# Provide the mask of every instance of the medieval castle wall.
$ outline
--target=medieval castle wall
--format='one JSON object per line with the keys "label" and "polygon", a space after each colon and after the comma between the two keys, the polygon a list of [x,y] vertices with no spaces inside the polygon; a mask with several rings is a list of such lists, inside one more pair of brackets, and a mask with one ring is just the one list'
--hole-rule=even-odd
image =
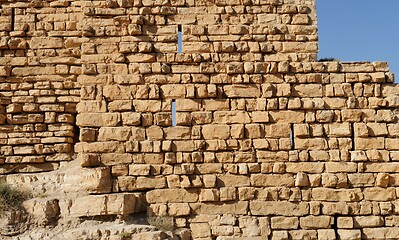
{"label": "medieval castle wall", "polygon": [[[76,153],[83,169],[101,169],[100,176],[108,179],[97,193],[135,197],[137,203],[147,202],[150,213],[173,216],[176,227],[190,229],[192,239],[354,239],[399,239],[399,127],[398,123],[399,89],[385,62],[364,63],[317,62],[317,26],[315,0],[185,0],[29,1],[4,1],[0,2],[0,170],[2,174],[48,171],[57,169],[62,161],[71,161]],[[88,198],[85,205],[88,215],[108,215]],[[116,214],[129,214],[142,208],[123,208],[125,198]],[[178,42],[182,35],[181,52]]]}

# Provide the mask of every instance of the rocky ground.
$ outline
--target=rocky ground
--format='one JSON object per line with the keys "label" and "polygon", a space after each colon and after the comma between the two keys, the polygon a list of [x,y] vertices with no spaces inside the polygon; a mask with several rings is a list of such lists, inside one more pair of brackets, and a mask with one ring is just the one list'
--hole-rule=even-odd
{"label": "rocky ground", "polygon": [[5,240],[12,239],[24,240],[67,239],[96,239],[111,240],[141,239],[145,240],[170,239],[189,239],[189,232],[182,230],[177,234],[170,232],[159,230],[155,227],[148,224],[145,210],[143,194],[129,194],[118,196],[107,194],[112,183],[108,169],[93,169],[81,168],[79,162],[75,160],[61,166],[59,170],[51,172],[35,174],[16,174],[4,176],[0,180],[5,181],[12,186],[29,194],[29,199],[23,202],[20,208],[4,212],[0,220],[0,238]]}

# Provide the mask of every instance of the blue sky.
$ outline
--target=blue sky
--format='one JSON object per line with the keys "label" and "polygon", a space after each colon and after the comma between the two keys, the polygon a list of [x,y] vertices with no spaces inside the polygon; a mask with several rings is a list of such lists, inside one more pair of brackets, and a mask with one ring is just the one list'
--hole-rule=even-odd
{"label": "blue sky", "polygon": [[389,62],[390,70],[395,73],[396,79],[395,83],[399,81],[399,0],[317,0],[317,9],[319,32],[319,58],[332,57],[336,58],[342,61],[385,61]]}

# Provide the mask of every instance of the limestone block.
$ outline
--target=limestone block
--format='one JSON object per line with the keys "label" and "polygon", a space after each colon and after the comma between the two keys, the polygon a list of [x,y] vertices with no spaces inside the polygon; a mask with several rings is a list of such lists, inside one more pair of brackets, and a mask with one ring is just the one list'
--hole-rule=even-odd
{"label": "limestone block", "polygon": [[295,179],[295,186],[300,187],[305,187],[310,185],[309,179],[307,175],[308,174],[306,174],[302,172],[298,172],[298,173]]}
{"label": "limestone block", "polygon": [[257,187],[293,187],[295,182],[295,181],[294,177],[290,174],[278,174],[280,175],[274,174],[253,174],[255,175],[251,175],[251,185]]}
{"label": "limestone block", "polygon": [[258,162],[262,162],[281,161],[286,161],[288,158],[288,153],[284,151],[274,152],[276,151],[257,151],[256,155],[258,160]]}
{"label": "limestone block", "polygon": [[157,176],[153,177],[137,177],[135,184],[135,189],[138,190],[156,189],[160,188],[164,188],[167,186],[166,183],[166,178],[162,176]]}
{"label": "limestone block", "polygon": [[60,215],[60,208],[58,204],[58,200],[56,199],[44,199],[34,198],[36,199],[31,199],[23,203],[23,206],[27,212],[30,216],[33,216],[34,220],[40,225],[45,226],[54,222],[57,221]]}
{"label": "limestone block", "polygon": [[324,170],[324,163],[316,162],[309,162],[293,163],[289,162],[285,164],[286,168],[286,172],[291,173],[297,173],[301,172],[310,173],[322,173]]}
{"label": "limestone block", "polygon": [[281,230],[283,231],[273,231],[272,234],[272,238],[270,239],[275,240],[289,240],[290,238],[288,232],[289,231],[285,231]]}
{"label": "limestone block", "polygon": [[212,122],[212,112],[193,112],[192,114],[191,112],[192,121],[193,121],[197,124],[208,124]]}
{"label": "limestone block", "polygon": [[11,71],[11,67],[7,66],[0,66],[0,77],[5,77],[10,76]]}
{"label": "limestone block", "polygon": [[200,103],[202,103],[198,100],[186,99],[176,99],[176,111],[196,111],[200,110]]}
{"label": "limestone block", "polygon": [[330,162],[325,164],[325,171],[330,173],[343,172],[357,172],[357,164],[355,163],[336,162],[334,162]]}
{"label": "limestone block", "polygon": [[252,121],[255,123],[265,123],[269,122],[269,116],[268,112],[264,111],[254,111],[256,112],[252,112]]}
{"label": "limestone block", "polygon": [[98,138],[99,141],[114,141],[112,140],[119,141],[126,141],[130,138],[131,134],[131,128],[129,127],[101,127],[99,131]]}
{"label": "limestone block", "polygon": [[217,124],[219,125],[214,124],[216,125],[204,125],[202,128],[202,134],[205,139],[228,139],[230,136],[230,127],[227,125],[223,125]]}
{"label": "limestone block", "polygon": [[208,223],[192,223],[191,225],[190,223],[190,228],[192,235],[193,238],[199,238],[197,239],[209,237],[211,236],[211,229]]}
{"label": "limestone block", "polygon": [[295,148],[301,150],[324,150],[328,148],[326,139],[322,138],[312,138],[308,139],[295,139],[294,144],[295,142]]}
{"label": "limestone block", "polygon": [[48,37],[35,37],[30,40],[29,45],[31,49],[43,49],[58,48],[62,48],[64,47],[64,43],[62,38]]}
{"label": "limestone block", "polygon": [[122,114],[122,121],[123,125],[131,125],[135,126],[140,125],[141,121],[141,115],[140,113],[130,112],[125,112],[123,113]]}
{"label": "limestone block", "polygon": [[156,189],[147,192],[146,197],[148,203],[188,203],[197,202],[198,200],[198,193],[196,189]]}
{"label": "limestone block", "polygon": [[328,201],[332,202],[345,201],[359,201],[363,199],[363,195],[361,190],[359,189],[337,189],[319,188],[315,188],[313,189],[312,190],[312,197],[314,200],[321,201]]}
{"label": "limestone block", "polygon": [[101,155],[101,163],[107,166],[110,166],[122,164],[128,164],[132,163],[133,159],[131,154],[119,153],[104,153],[102,154]]}
{"label": "limestone block", "polygon": [[191,139],[191,131],[192,131],[191,127],[175,126],[177,127],[174,127],[164,128],[165,139],[170,140],[176,140]]}
{"label": "limestone block", "polygon": [[219,201],[219,193],[217,189],[202,189],[200,190],[199,201],[202,202],[214,202]]}
{"label": "limestone block", "polygon": [[100,127],[104,126],[105,127],[109,127],[116,126],[120,121],[120,114],[116,113],[79,113],[76,119],[76,123],[78,126],[91,127]]}
{"label": "limestone block", "polygon": [[361,231],[359,230],[348,230],[338,229],[338,235],[339,239],[356,240],[360,240],[361,238]]}
{"label": "limestone block", "polygon": [[82,167],[96,167],[100,165],[99,156],[96,154],[87,154],[79,153],[78,156],[79,161],[80,159],[80,163]]}
{"label": "limestone block", "polygon": [[368,239],[394,239],[399,237],[399,232],[397,227],[387,227],[383,228],[365,228],[363,229],[363,233],[367,240]]}
{"label": "limestone block", "polygon": [[172,203],[168,204],[168,211],[169,215],[178,217],[182,216],[186,216],[190,214],[191,210],[188,203]]}
{"label": "limestone block", "polygon": [[249,206],[252,214],[258,216],[279,215],[288,216],[286,217],[293,216],[300,216],[307,215],[309,212],[309,204],[304,202],[298,203],[294,203],[282,201],[276,202],[278,201],[258,201],[254,200],[256,201],[251,201]]}
{"label": "limestone block", "polygon": [[285,110],[281,110],[279,111],[271,111],[269,112],[270,116],[272,122],[285,123],[302,123],[305,119],[305,113],[300,111]]}
{"label": "limestone block", "polygon": [[390,201],[395,199],[396,197],[396,193],[395,188],[379,188],[375,187],[377,188],[368,188],[364,189],[364,196],[365,200],[376,201]]}
{"label": "limestone block", "polygon": [[227,175],[221,175],[217,176],[217,185],[223,187],[249,187],[250,185],[250,178],[246,176],[235,175],[229,174],[225,174]]}
{"label": "limestone block", "polygon": [[213,111],[222,110],[220,111],[226,110],[230,110],[229,105],[229,100],[227,99],[203,99],[202,102],[202,104],[205,110],[209,111]]}
{"label": "limestone block", "polygon": [[107,105],[105,101],[82,101],[77,104],[76,109],[78,113],[99,113],[106,112],[107,110]]}
{"label": "limestone block", "polygon": [[249,112],[239,111],[215,111],[214,114],[214,119],[215,123],[224,124],[249,123],[251,122],[251,119],[248,113]]}
{"label": "limestone block", "polygon": [[112,185],[112,181],[110,171],[110,169],[106,167],[89,168],[85,168],[75,167],[73,171],[67,171],[63,176],[62,192],[75,192],[80,191],[90,193],[110,193]]}
{"label": "limestone block", "polygon": [[378,216],[355,216],[354,219],[354,227],[357,228],[377,227],[381,227],[384,225],[384,221],[382,217]]}
{"label": "limestone block", "polygon": [[388,150],[399,150],[399,140],[395,138],[396,139],[392,138],[386,138],[385,141],[385,148]]}
{"label": "limestone block", "polygon": [[201,215],[202,214],[208,215],[215,214],[219,215],[228,214],[240,214],[244,215],[247,214],[248,202],[244,201],[239,201],[235,203],[224,203],[222,204],[217,202],[215,203],[189,203],[190,206],[193,212],[194,212]]}
{"label": "limestone block", "polygon": [[161,91],[161,95],[166,98],[173,98],[171,99],[184,98],[186,95],[186,87],[185,85],[175,84],[165,84],[167,85],[163,85],[160,87]]}
{"label": "limestone block", "polygon": [[291,229],[298,229],[299,223],[299,221],[297,217],[272,217],[271,220],[271,228],[274,229],[286,230]]}
{"label": "limestone block", "polygon": [[334,222],[333,218],[329,216],[307,216],[305,217],[301,217],[300,220],[300,227],[303,229],[329,229]]}
{"label": "limestone block", "polygon": [[118,215],[126,215],[134,213],[135,205],[135,200],[136,198],[134,194],[126,193],[120,193],[118,194],[95,195],[80,197],[73,201],[70,207],[69,212],[70,216],[77,217],[95,216]]}
{"label": "limestone block", "polygon": [[133,103],[134,108],[135,112],[160,112],[161,110],[162,102],[158,100],[134,100]]}
{"label": "limestone block", "polygon": [[318,47],[318,44],[315,42],[284,42],[283,45],[283,52],[287,53],[288,52],[303,53],[307,53],[317,51]]}
{"label": "limestone block", "polygon": [[251,84],[253,85],[246,84],[248,85],[237,84],[233,84],[235,85],[225,85],[223,88],[224,92],[227,96],[229,98],[256,98],[261,96],[261,93],[260,86]]}
{"label": "limestone block", "polygon": [[318,236],[318,240],[336,240],[336,235],[334,230],[332,229],[318,229],[317,232]]}

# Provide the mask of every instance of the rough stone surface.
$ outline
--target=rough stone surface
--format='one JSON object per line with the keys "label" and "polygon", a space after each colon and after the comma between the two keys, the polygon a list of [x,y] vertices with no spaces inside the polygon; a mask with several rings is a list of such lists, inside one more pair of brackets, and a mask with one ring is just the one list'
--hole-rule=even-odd
{"label": "rough stone surface", "polygon": [[[0,0],[0,179],[33,193],[34,197],[23,204],[24,208],[9,212],[0,220],[0,235],[18,235],[30,225],[37,227],[60,224],[53,229],[63,232],[62,225],[76,229],[78,225],[66,223],[93,219],[126,221],[132,214],[145,211],[172,221],[176,231],[172,234],[129,228],[132,239],[336,239],[398,239],[399,133],[398,120],[399,90],[386,62],[317,62],[318,42],[315,0],[232,0],[198,1],[188,0],[142,1],[130,0],[66,0],[28,1]],[[119,224],[115,231],[110,228],[91,228],[83,235],[81,229],[56,236],[28,230],[24,239],[73,239],[78,238],[123,239],[124,231]]]}

